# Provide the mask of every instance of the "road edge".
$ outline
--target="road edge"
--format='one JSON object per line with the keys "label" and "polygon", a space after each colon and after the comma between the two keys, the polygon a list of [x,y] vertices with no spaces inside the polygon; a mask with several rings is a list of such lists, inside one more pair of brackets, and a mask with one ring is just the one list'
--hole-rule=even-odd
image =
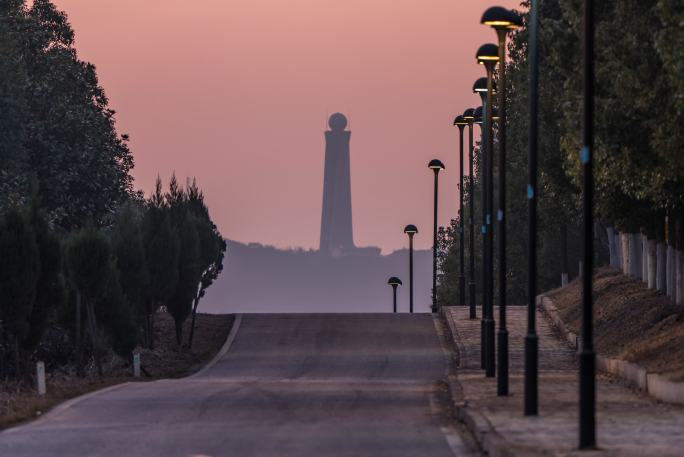
{"label": "road edge", "polygon": [[[0,434],[9,433],[27,426],[37,425],[54,417],[59,415],[81,402],[98,395],[110,392],[129,385],[135,385],[143,383],[136,381],[127,381],[93,391],[84,394],[64,401],[56,405],[40,417],[17,424],[4,429],[0,429]],[[242,314],[236,314],[229,333],[223,345],[217,354],[206,364],[198,371],[189,375],[179,379],[190,379],[203,373],[217,363],[219,359],[227,353],[230,348],[239,328],[242,318]],[[145,383],[153,383],[165,381],[174,380],[173,378],[164,378],[151,381]]]}
{"label": "road edge", "polygon": [[224,344],[214,358],[206,364],[200,370],[184,379],[191,379],[198,377],[206,372],[218,363],[218,362],[230,349],[240,327],[242,320],[242,314],[235,314],[234,322]]}
{"label": "road edge", "polygon": [[466,352],[460,343],[456,329],[452,327],[454,323],[449,319],[445,310],[441,309],[439,315],[448,335],[449,342],[455,355],[455,363],[451,364],[450,371],[447,377],[447,385],[453,408],[453,415],[456,420],[463,424],[480,452],[491,457],[521,457],[525,455],[515,451],[511,443],[501,436],[483,415],[468,407],[468,403],[463,395],[461,385],[458,380],[461,358]]}

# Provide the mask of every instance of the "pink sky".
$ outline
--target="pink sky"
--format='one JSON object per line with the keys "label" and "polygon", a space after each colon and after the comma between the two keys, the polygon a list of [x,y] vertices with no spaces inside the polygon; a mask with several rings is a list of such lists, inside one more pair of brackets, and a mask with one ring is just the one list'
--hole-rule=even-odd
{"label": "pink sky", "polygon": [[415,223],[421,231],[416,240],[419,249],[431,246],[432,174],[425,166],[431,158],[440,158],[448,169],[441,176],[440,224],[445,224],[457,213],[458,130],[450,125],[455,115],[479,102],[471,92],[472,83],[483,71],[474,61],[477,46],[495,39],[494,31],[478,23],[482,12],[491,5],[516,7],[520,0],[480,1],[450,0],[54,0],[75,27],[80,58],[94,63],[117,115],[119,132],[131,134],[136,163],[136,186],[150,192],[158,173],[166,181],[174,170],[179,177],[195,176],[204,190],[212,215],[225,237],[240,241],[304,248],[318,247],[321,214],[324,146],[323,133],[328,115],[340,110],[350,118],[353,215],[356,245],[378,245],[386,252],[406,246],[403,228],[406,223]]}

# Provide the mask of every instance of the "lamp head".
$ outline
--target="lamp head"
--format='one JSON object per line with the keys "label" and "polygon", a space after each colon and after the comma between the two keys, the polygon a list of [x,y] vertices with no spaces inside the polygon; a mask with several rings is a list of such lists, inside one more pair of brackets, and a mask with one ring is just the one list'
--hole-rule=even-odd
{"label": "lamp head", "polygon": [[[473,92],[478,94],[487,93],[488,89],[487,88],[487,79],[486,77],[482,77],[478,79],[474,82],[473,88]],[[492,82],[493,94],[497,93],[496,92],[496,84],[493,80]]]}
{"label": "lamp head", "polygon": [[491,26],[494,28],[511,29],[515,29],[522,26],[522,19],[518,13],[499,6],[491,7],[484,12],[481,21],[482,24]]}
{"label": "lamp head", "polygon": [[464,120],[468,121],[468,122],[473,120],[474,118],[474,111],[476,111],[472,108],[469,108],[464,111],[463,116]]}
{"label": "lamp head", "polygon": [[499,50],[498,45],[490,43],[481,46],[476,53],[476,58],[479,64],[493,63],[496,64],[499,60]]}
{"label": "lamp head", "polygon": [[434,170],[432,171],[438,172],[445,169],[445,168],[444,164],[438,159],[434,159],[429,162],[428,167],[428,168]]}
{"label": "lamp head", "polygon": [[458,115],[454,120],[454,121],[453,125],[461,127],[466,126],[468,125],[468,121],[462,115]]}
{"label": "lamp head", "polygon": [[416,226],[412,224],[408,224],[410,225],[406,225],[404,229],[404,233],[408,234],[411,236],[419,232]]}
{"label": "lamp head", "polygon": [[477,108],[476,108],[474,112],[474,123],[477,124],[482,124],[483,122],[483,107],[481,106]]}
{"label": "lamp head", "polygon": [[400,285],[403,285],[402,281],[398,278],[393,276],[394,277],[390,277],[387,283],[393,287],[395,287],[395,288]]}
{"label": "lamp head", "polygon": [[497,108],[493,107],[492,110],[492,120],[494,121],[498,121],[499,119],[498,111]]}

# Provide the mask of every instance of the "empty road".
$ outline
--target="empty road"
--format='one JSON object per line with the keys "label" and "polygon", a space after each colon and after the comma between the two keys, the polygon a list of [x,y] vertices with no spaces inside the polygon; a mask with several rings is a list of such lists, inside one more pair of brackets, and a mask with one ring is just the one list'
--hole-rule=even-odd
{"label": "empty road", "polygon": [[0,456],[24,457],[143,456],[234,456],[238,457],[297,456],[449,457],[470,455],[442,408],[445,399],[439,383],[445,377],[446,359],[431,316],[414,314],[284,314],[280,315],[243,315],[237,321],[231,346],[215,363],[194,376],[183,379],[121,385],[61,406],[38,421],[0,433]]}

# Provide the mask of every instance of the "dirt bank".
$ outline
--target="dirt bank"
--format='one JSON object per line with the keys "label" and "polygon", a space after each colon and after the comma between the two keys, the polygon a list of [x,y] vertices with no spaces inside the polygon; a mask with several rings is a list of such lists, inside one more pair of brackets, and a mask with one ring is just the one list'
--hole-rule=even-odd
{"label": "dirt bank", "polygon": [[[594,284],[594,298],[595,338],[596,350],[603,355],[628,361],[644,366],[648,371],[662,374],[672,381],[684,381],[684,307],[675,305],[662,293],[648,289],[642,281],[623,276],[619,270],[603,268],[596,272]],[[572,331],[579,334],[581,314],[581,284],[577,280],[562,288],[545,294],[552,299],[562,318]]]}

